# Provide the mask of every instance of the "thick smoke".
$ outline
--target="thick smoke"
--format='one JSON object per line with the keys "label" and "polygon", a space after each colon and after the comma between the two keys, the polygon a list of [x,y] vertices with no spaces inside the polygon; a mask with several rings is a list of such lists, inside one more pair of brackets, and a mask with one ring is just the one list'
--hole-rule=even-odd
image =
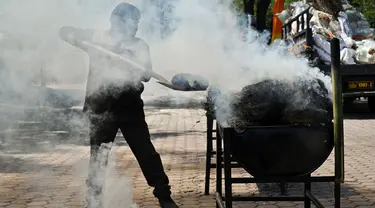
{"label": "thick smoke", "polygon": [[[318,69],[309,68],[306,60],[296,58],[286,52],[287,46],[280,42],[275,43],[269,47],[265,46],[267,34],[259,34],[252,30],[238,29],[237,24],[237,14],[230,9],[230,2],[221,3],[217,0],[166,0],[167,4],[163,5],[164,12],[164,21],[169,22],[169,27],[161,34],[161,23],[156,5],[157,1],[148,0],[128,1],[139,7],[142,13],[138,36],[144,39],[150,45],[154,71],[170,79],[177,73],[199,74],[209,79],[212,86],[219,89],[224,93],[239,90],[246,85],[252,84],[267,79],[283,79],[288,80],[321,78],[330,90],[330,79],[322,75]],[[59,84],[60,88],[64,85],[78,86],[76,92],[63,96],[52,97],[60,100],[53,103],[62,107],[77,105],[82,105],[88,69],[88,55],[62,41],[58,36],[60,27],[65,26],[71,26],[104,30],[109,28],[109,16],[112,10],[121,0],[1,0],[0,5],[0,66],[2,94],[0,96],[0,101],[23,106],[36,106],[46,103],[46,91],[34,86]],[[179,102],[204,97],[202,93],[196,93],[174,92],[159,85],[152,79],[146,86],[144,96],[155,97],[169,95]],[[231,112],[229,100],[217,100],[217,105],[228,106],[223,112],[217,112],[219,117],[227,117]],[[82,119],[65,119],[72,126],[86,126]],[[30,116],[20,109],[15,112],[8,112],[9,116]],[[63,106],[58,101],[74,100]],[[4,129],[6,124],[2,121],[0,125]],[[121,190],[121,188],[111,188],[114,190]],[[296,96],[296,103],[300,103]]]}
{"label": "thick smoke", "polygon": [[[189,1],[175,0],[170,0],[162,7],[168,10],[172,6],[172,12],[165,12],[165,19],[170,20],[170,26],[176,29],[162,41],[159,36],[160,20],[156,6],[158,1],[128,1],[139,7],[143,12],[138,35],[146,40],[150,44],[154,70],[170,79],[176,73],[186,72],[200,74],[207,77],[213,85],[228,89],[237,89],[247,84],[262,80],[266,78],[280,78],[291,79],[296,76],[314,77],[321,76],[317,71],[309,68],[304,60],[299,60],[286,53],[285,46],[276,44],[268,49],[265,45],[265,35],[260,35],[253,31],[247,31],[239,30],[237,26],[237,15],[229,9],[229,3],[219,4],[219,0],[193,0]],[[1,7],[1,15],[5,17],[1,19],[1,29],[22,40],[24,45],[30,46],[17,51],[7,52],[10,56],[18,58],[6,59],[6,64],[23,71],[23,75],[35,78],[43,71],[44,75],[52,82],[85,84],[87,72],[87,55],[78,49],[70,46],[59,39],[57,32],[62,25],[70,25],[85,28],[107,29],[109,25],[108,18],[113,7],[122,0],[100,1],[56,1],[39,0],[31,2],[19,0],[15,1],[5,1],[5,5]],[[155,90],[164,93],[177,95],[151,81],[145,95],[151,91],[155,95]],[[244,44],[242,36],[246,35],[248,44]],[[15,53],[22,51],[22,55]]]}
{"label": "thick smoke", "polygon": [[[178,29],[164,41],[155,43],[152,47],[154,51],[153,55],[154,59],[155,68],[162,70],[168,70],[167,74],[171,74],[181,72],[189,72],[195,74],[200,74],[206,77],[210,80],[212,87],[218,88],[221,92],[229,96],[222,96],[214,102],[221,107],[221,111],[215,113],[219,120],[224,120],[232,115],[230,104],[232,100],[231,93],[238,91],[244,86],[268,79],[272,79],[292,81],[301,80],[301,82],[315,78],[321,79],[330,91],[330,78],[325,76],[316,68],[310,68],[307,63],[307,59],[298,59],[291,54],[287,52],[288,46],[280,41],[276,41],[272,46],[267,47],[266,44],[269,33],[260,34],[253,30],[249,30],[239,29],[236,23],[238,14],[230,10],[229,4],[220,4],[216,1],[209,1],[193,0],[189,1],[177,1],[174,5],[176,6],[174,17],[177,21]],[[296,95],[294,101],[296,105],[306,104],[303,96]],[[242,36],[245,36],[246,42]]]}

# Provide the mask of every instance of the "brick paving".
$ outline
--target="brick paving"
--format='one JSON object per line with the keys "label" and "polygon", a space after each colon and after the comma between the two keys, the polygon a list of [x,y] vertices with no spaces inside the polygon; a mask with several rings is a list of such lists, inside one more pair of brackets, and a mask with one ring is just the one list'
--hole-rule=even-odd
{"label": "brick paving", "polygon": [[[89,150],[85,136],[72,136],[68,138],[61,132],[44,132],[39,129],[33,129],[1,134],[0,153],[0,207],[8,208],[41,207],[51,208],[58,207],[84,207],[84,182],[87,172],[87,165]],[[171,182],[173,195],[179,205],[183,208],[215,207],[214,193],[215,181],[214,170],[211,176],[211,189],[209,197],[203,194],[204,188],[205,153],[205,122],[204,111],[200,109],[187,109],[147,108],[146,113],[153,141],[163,160],[164,165]],[[375,120],[368,116],[355,115],[345,120],[345,155],[346,181],[342,188],[342,207],[358,208],[375,207],[375,169],[374,132]],[[108,208],[126,207],[135,202],[141,207],[150,208],[157,207],[157,202],[152,194],[152,189],[148,187],[135,159],[119,133],[111,155],[106,194]],[[274,195],[279,194],[279,188],[271,184],[262,186],[260,190],[254,185],[241,185],[234,185],[233,191],[237,194],[243,195],[258,194],[265,195],[269,194]],[[303,207],[302,203],[290,202],[235,202],[235,208],[246,207],[270,208],[285,207]],[[313,184],[313,192],[324,204],[332,208],[333,184]],[[314,175],[325,175],[332,174],[333,168],[333,160],[332,155]],[[299,184],[289,184],[289,194],[299,193],[302,188]],[[238,170],[233,175],[246,175],[246,171]]]}

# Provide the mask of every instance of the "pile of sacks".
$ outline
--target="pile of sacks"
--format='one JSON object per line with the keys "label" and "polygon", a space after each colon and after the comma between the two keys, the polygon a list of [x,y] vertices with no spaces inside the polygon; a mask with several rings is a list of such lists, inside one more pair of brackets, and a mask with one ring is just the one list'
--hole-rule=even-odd
{"label": "pile of sacks", "polygon": [[[342,0],[342,11],[338,12],[338,14],[329,14],[311,6],[311,5],[304,2],[293,2],[286,10],[279,14],[279,18],[283,22],[287,22],[308,8],[312,17],[310,20],[310,26],[313,32],[314,48],[320,61],[326,64],[330,64],[330,39],[333,37],[339,38],[340,42],[341,58],[341,64],[375,64],[375,31],[370,25],[363,15],[347,2],[347,0]],[[306,29],[306,25],[302,28],[298,28],[295,21],[289,34],[291,37],[299,31]],[[306,21],[306,16],[303,16],[304,20],[300,19],[300,21]],[[293,40],[297,45],[299,40]]]}

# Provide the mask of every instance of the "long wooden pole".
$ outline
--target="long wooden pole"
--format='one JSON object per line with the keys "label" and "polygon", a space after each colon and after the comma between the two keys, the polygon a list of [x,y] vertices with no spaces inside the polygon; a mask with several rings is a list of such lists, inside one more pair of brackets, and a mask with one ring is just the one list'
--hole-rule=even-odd
{"label": "long wooden pole", "polygon": [[84,41],[81,43],[85,45],[88,47],[92,48],[105,54],[111,57],[118,59],[127,63],[135,67],[140,70],[149,72],[151,76],[152,77],[162,82],[162,83],[166,83],[170,84],[170,81],[169,81],[161,75],[156,73],[156,72],[146,69],[145,67],[131,59],[124,56],[121,56],[113,52],[99,46],[98,46],[86,41]]}
{"label": "long wooden pole", "polygon": [[344,183],[344,141],[343,108],[342,85],[342,78],[340,74],[340,46],[339,39],[333,38],[331,41],[331,66],[332,84],[333,104],[334,126],[334,132],[335,154],[335,170],[336,182]]}

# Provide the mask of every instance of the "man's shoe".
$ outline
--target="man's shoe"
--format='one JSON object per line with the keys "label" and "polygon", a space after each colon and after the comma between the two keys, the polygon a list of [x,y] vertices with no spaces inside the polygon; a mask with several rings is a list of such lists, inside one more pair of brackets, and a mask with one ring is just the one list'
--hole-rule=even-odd
{"label": "man's shoe", "polygon": [[170,198],[163,199],[159,199],[159,203],[161,208],[178,208],[177,204],[175,203],[173,199],[169,197]]}

